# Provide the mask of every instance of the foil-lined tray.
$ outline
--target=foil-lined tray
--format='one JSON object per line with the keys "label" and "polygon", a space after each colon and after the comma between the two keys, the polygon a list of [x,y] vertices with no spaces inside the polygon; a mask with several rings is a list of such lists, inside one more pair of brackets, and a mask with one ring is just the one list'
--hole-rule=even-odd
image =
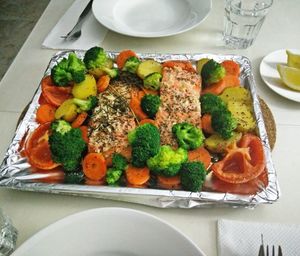
{"label": "foil-lined tray", "polygon": [[[200,208],[229,206],[234,207],[242,207],[253,208],[260,204],[273,203],[279,198],[280,192],[276,172],[272,160],[270,147],[262,112],[260,106],[259,98],[256,91],[255,82],[252,72],[250,60],[244,56],[232,55],[198,54],[158,54],[139,54],[140,57],[146,59],[150,58],[158,61],[173,60],[188,60],[195,64],[198,59],[205,58],[212,58],[220,62],[227,59],[231,59],[239,63],[241,67],[241,73],[240,77],[241,83],[251,92],[258,129],[258,133],[262,141],[266,158],[266,165],[268,172],[268,186],[256,194],[250,195],[240,195],[228,193],[210,192],[205,191],[197,192],[191,192],[179,190],[168,190],[145,188],[115,187],[96,185],[61,184],[38,182],[44,178],[47,178],[47,174],[35,173],[31,171],[31,167],[24,156],[23,158],[19,151],[20,144],[25,134],[35,129],[38,125],[35,120],[35,112],[38,106],[38,102],[41,92],[41,86],[38,87],[24,116],[20,122],[0,168],[0,186],[19,190],[92,197],[130,202],[163,208],[175,207],[176,208]],[[62,58],[67,57],[71,51],[60,51],[52,57],[46,70],[44,75],[49,75],[51,70]],[[74,51],[78,56],[83,58],[85,51]],[[117,52],[108,52],[109,56],[114,58]]]}

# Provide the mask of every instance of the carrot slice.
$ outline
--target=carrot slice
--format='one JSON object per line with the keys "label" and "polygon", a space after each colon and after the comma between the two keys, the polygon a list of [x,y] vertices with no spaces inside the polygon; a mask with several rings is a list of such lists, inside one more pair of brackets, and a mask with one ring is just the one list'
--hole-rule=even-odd
{"label": "carrot slice", "polygon": [[206,169],[210,166],[211,162],[211,156],[209,152],[203,147],[201,147],[194,150],[188,151],[188,160],[191,161],[199,161],[203,163]]}
{"label": "carrot slice", "polygon": [[214,131],[211,125],[211,120],[212,116],[209,114],[204,114],[201,118],[201,126],[203,131],[208,134],[213,134],[214,132]]}
{"label": "carrot slice", "polygon": [[84,122],[88,116],[88,113],[86,112],[80,112],[82,113],[78,114],[74,121],[72,122],[71,126],[74,128],[79,128]]}
{"label": "carrot slice", "polygon": [[232,75],[227,75],[223,78],[225,85],[226,88],[231,87],[235,87],[240,86],[240,81],[238,76]]}
{"label": "carrot slice", "polygon": [[155,120],[147,118],[142,120],[139,122],[139,125],[142,125],[146,123],[149,123],[154,125],[157,126],[157,122],[156,124]]}
{"label": "carrot slice", "polygon": [[100,93],[106,90],[109,85],[110,81],[110,76],[108,75],[102,75],[97,81],[97,89],[98,93]]}
{"label": "carrot slice", "polygon": [[180,67],[184,70],[191,72],[196,73],[196,71],[191,62],[190,61],[176,60],[169,60],[171,61],[167,61],[163,63],[162,64],[163,68],[167,67],[169,68]]}
{"label": "carrot slice", "polygon": [[125,171],[127,182],[133,185],[142,185],[146,183],[150,178],[150,171],[148,167],[139,168],[131,165],[128,165],[127,169]]}
{"label": "carrot slice", "polygon": [[51,122],[55,120],[55,115],[56,107],[52,106],[54,105],[47,104],[43,104],[39,106],[36,113],[36,118],[37,122],[43,124],[41,123]]}
{"label": "carrot slice", "polygon": [[179,189],[181,187],[180,182],[181,184],[180,176],[178,175],[171,177],[167,177],[159,175],[157,175],[157,183],[158,187],[166,189],[171,189],[169,190],[175,189]]}
{"label": "carrot slice", "polygon": [[105,159],[101,153],[88,153],[84,158],[82,163],[83,171],[86,177],[91,180],[98,181],[105,177],[107,169]]}
{"label": "carrot slice", "polygon": [[217,95],[221,94],[226,87],[225,81],[224,78],[219,81],[220,82],[214,83],[208,86],[203,90],[202,89],[201,95],[208,93],[211,93]]}
{"label": "carrot slice", "polygon": [[49,104],[51,104],[57,107],[61,105],[64,101],[70,98],[71,98],[71,93],[72,87],[61,87],[55,86],[51,78],[51,76],[47,76],[42,79],[41,84],[42,92],[43,96]]}
{"label": "carrot slice", "polygon": [[147,94],[158,95],[159,93],[159,91],[157,90],[145,89],[147,88],[142,87],[142,89],[146,95]]}
{"label": "carrot slice", "polygon": [[221,63],[221,65],[225,68],[226,72],[226,76],[227,75],[239,76],[240,74],[240,67],[238,63],[232,60],[226,60]]}
{"label": "carrot slice", "polygon": [[123,69],[124,66],[128,58],[133,57],[137,57],[136,53],[134,51],[130,50],[125,50],[121,51],[118,55],[116,59],[116,63],[119,69]]}
{"label": "carrot slice", "polygon": [[88,126],[83,125],[78,128],[80,129],[82,133],[82,137],[84,141],[88,144],[89,143],[88,132]]}
{"label": "carrot slice", "polygon": [[148,117],[143,111],[141,107],[141,100],[145,94],[142,90],[137,93],[132,93],[131,95],[131,99],[129,105],[131,109],[137,117],[140,120],[147,119]]}

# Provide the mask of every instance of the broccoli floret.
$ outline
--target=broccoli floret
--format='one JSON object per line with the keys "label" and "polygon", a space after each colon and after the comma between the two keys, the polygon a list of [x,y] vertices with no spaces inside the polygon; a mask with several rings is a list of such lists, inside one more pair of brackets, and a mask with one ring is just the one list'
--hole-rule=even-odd
{"label": "broccoli floret", "polygon": [[224,139],[228,139],[232,137],[233,135],[233,131],[236,129],[237,125],[236,119],[232,116],[231,112],[227,110],[223,111],[215,111],[212,116],[211,124],[213,129]]}
{"label": "broccoli floret", "polygon": [[200,191],[205,180],[206,174],[206,170],[202,162],[198,162],[197,161],[193,162],[187,162],[181,165],[180,174],[181,184],[184,190],[195,192]]}
{"label": "broccoli floret", "polygon": [[80,172],[66,172],[64,176],[64,183],[69,184],[82,184],[84,180],[84,176],[83,172],[79,171]]}
{"label": "broccoli floret", "polygon": [[80,163],[82,156],[83,152],[86,150],[87,146],[85,142],[82,137],[82,131],[78,128],[72,128],[70,124],[63,120],[59,120],[54,122],[51,126],[51,133],[49,137],[49,141],[50,149],[53,161],[63,164],[62,165],[65,171],[75,171],[79,169]]}
{"label": "broccoli floret", "polygon": [[182,148],[178,148],[177,150],[173,150],[170,146],[166,145],[162,145],[164,146],[161,146],[159,152],[153,157],[147,160],[147,165],[151,171],[155,174],[166,176],[173,176],[177,175],[181,167],[181,164],[187,161],[188,157],[187,151],[186,150]]}
{"label": "broccoli floret", "polygon": [[83,61],[89,71],[92,71],[97,73],[96,70],[104,71],[106,73],[112,78],[114,78],[118,76],[118,69],[108,67],[109,59],[109,58],[103,48],[99,47],[95,46],[97,47],[93,47],[86,51]]}
{"label": "broccoli floret", "polygon": [[162,80],[162,75],[160,73],[156,72],[154,72],[145,77],[143,81],[143,85],[146,89],[155,90],[159,90],[160,86],[161,78]]}
{"label": "broccoli floret", "polygon": [[223,110],[227,109],[226,105],[222,99],[219,96],[209,93],[202,95],[200,99],[201,105],[201,110],[202,114],[207,114],[205,113],[212,114],[216,111]]}
{"label": "broccoli floret", "polygon": [[85,111],[89,111],[93,109],[97,106],[98,102],[98,98],[95,96],[89,96],[86,100],[75,98],[73,98],[73,103],[79,107],[79,112]]}
{"label": "broccoli floret", "polygon": [[128,140],[132,147],[132,165],[138,167],[144,167],[146,164],[147,160],[157,154],[159,150],[160,146],[160,135],[159,131],[157,127],[149,123],[146,123],[129,132],[128,136]]}
{"label": "broccoli floret", "polygon": [[172,130],[173,133],[176,137],[179,146],[187,150],[190,150],[195,149],[199,147],[203,144],[205,138],[202,132],[202,130],[191,124],[186,122],[182,122],[184,123],[180,123],[173,125]]}
{"label": "broccoli floret", "polygon": [[127,59],[123,68],[122,71],[127,71],[131,73],[135,74],[139,65],[141,62],[136,56],[132,56]]}
{"label": "broccoli floret", "polygon": [[142,98],[141,103],[141,107],[144,112],[151,118],[155,118],[155,116],[160,106],[161,102],[160,97],[156,95],[148,94],[147,94]]}
{"label": "broccoli floret", "polygon": [[123,173],[123,171],[115,168],[109,168],[107,171],[106,176],[106,180],[107,184],[111,185],[115,185],[120,179]]}
{"label": "broccoli floret", "polygon": [[207,85],[218,82],[219,81],[224,77],[226,72],[224,67],[217,62],[212,59],[203,65],[201,72],[201,76],[203,81],[205,85]]}
{"label": "broccoli floret", "polygon": [[77,57],[75,53],[70,53],[68,57],[69,58],[64,58],[56,65],[52,68],[51,73],[51,77],[55,85],[60,86],[68,86],[71,82],[75,82],[78,83],[82,82],[85,78],[86,69],[84,63]]}
{"label": "broccoli floret", "polygon": [[112,164],[113,168],[117,169],[118,170],[124,170],[126,168],[127,164],[127,159],[122,155],[118,153],[114,153],[112,159]]}

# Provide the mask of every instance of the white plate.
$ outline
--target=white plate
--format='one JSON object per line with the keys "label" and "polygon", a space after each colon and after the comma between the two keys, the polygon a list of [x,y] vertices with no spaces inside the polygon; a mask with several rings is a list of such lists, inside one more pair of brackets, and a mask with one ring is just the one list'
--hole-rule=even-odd
{"label": "white plate", "polygon": [[86,211],[69,216],[47,227],[35,235],[18,248],[11,256],[88,256],[151,256],[181,255],[198,256],[204,256],[200,249],[190,240],[176,229],[165,222],[151,215],[139,211],[123,208],[100,208]]}
{"label": "white plate", "polygon": [[[280,76],[277,70],[277,64],[287,64],[287,60],[286,49],[281,49],[283,50],[278,50],[271,53],[266,56],[265,56],[260,65],[260,73],[263,80],[268,86],[269,88],[278,94],[288,99],[295,101],[300,102],[300,92],[296,91],[293,90],[284,85],[280,78]],[[299,50],[293,49],[289,49],[293,52],[294,51],[299,52]]]}
{"label": "white plate", "polygon": [[94,0],[92,8],[94,15],[99,22],[110,30],[126,35],[138,37],[160,37],[173,35],[181,33],[191,29],[201,23],[208,15],[212,7],[211,0]]}

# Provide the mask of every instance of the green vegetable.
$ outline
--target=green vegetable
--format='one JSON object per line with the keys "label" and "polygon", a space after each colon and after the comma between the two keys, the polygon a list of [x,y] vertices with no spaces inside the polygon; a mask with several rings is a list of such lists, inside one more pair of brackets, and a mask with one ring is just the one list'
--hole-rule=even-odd
{"label": "green vegetable", "polygon": [[83,62],[77,57],[75,53],[70,53],[68,57],[69,58],[64,58],[56,65],[52,68],[51,73],[51,77],[55,85],[60,86],[67,86],[72,82],[80,83],[81,82],[85,79],[86,68]]}
{"label": "green vegetable", "polygon": [[152,90],[159,90],[160,86],[160,84],[162,77],[161,73],[157,72],[155,72],[148,75],[144,78],[143,83],[144,88]]}
{"label": "green vegetable", "polygon": [[233,135],[233,131],[236,129],[237,125],[236,119],[232,116],[231,112],[227,110],[221,111],[215,111],[212,116],[212,128],[224,139],[228,139],[232,137]]}
{"label": "green vegetable", "polygon": [[127,159],[122,155],[118,153],[114,153],[112,159],[112,166],[116,169],[120,170],[124,170],[126,168],[127,164]]}
{"label": "green vegetable", "polygon": [[152,172],[159,175],[168,176],[176,176],[179,171],[181,167],[182,163],[186,162],[188,158],[188,155],[186,150],[182,148],[178,148],[177,150],[173,150],[170,146],[166,145],[162,145],[159,150],[158,154],[151,158],[147,160],[147,165],[151,171]]}
{"label": "green vegetable", "polygon": [[123,171],[119,169],[113,168],[109,168],[107,171],[106,176],[106,180],[107,184],[112,185],[116,185],[116,184],[120,179],[123,173]]}
{"label": "green vegetable", "polygon": [[79,169],[81,160],[83,154],[87,148],[86,144],[82,137],[82,131],[78,128],[72,128],[70,124],[63,120],[58,120],[53,122],[51,126],[51,133],[49,137],[49,143],[53,161],[58,162],[56,163],[61,163],[65,171],[75,171]]}
{"label": "green vegetable", "polygon": [[95,96],[89,96],[86,100],[75,98],[72,99],[74,104],[78,106],[76,107],[79,107],[79,112],[85,111],[89,111],[93,109],[97,106],[98,102],[98,98]]}
{"label": "green vegetable", "polygon": [[195,149],[199,147],[203,144],[205,138],[202,132],[202,130],[189,123],[185,122],[181,123],[180,123],[173,125],[172,130],[172,131],[175,136],[180,147],[189,150]]}
{"label": "green vegetable", "polygon": [[226,105],[222,99],[218,96],[210,93],[206,93],[208,94],[205,94],[200,97],[201,107],[201,113],[204,114],[208,113],[209,114],[213,114],[213,112],[221,110],[227,109]]}
{"label": "green vegetable", "polygon": [[132,165],[138,167],[143,167],[145,166],[148,159],[154,156],[159,152],[160,144],[160,135],[159,131],[157,127],[149,123],[140,126],[133,130],[128,133],[128,140],[132,147]]}
{"label": "green vegetable", "polygon": [[184,190],[195,192],[200,191],[205,180],[206,174],[206,170],[202,162],[198,162],[196,161],[194,162],[187,162],[183,164],[182,164],[181,168],[180,173],[181,184]]}
{"label": "green vegetable", "polygon": [[155,116],[160,106],[161,102],[160,97],[156,95],[148,94],[147,94],[142,98],[141,103],[141,107],[144,112],[151,118],[155,118]]}
{"label": "green vegetable", "polygon": [[80,172],[66,172],[64,176],[64,183],[69,184],[82,184],[84,181],[84,176],[83,172],[79,171]]}
{"label": "green vegetable", "polygon": [[136,74],[137,69],[139,65],[141,62],[136,56],[132,56],[127,59],[123,68],[122,71],[127,71],[131,73]]}
{"label": "green vegetable", "polygon": [[225,68],[217,62],[212,59],[211,59],[203,65],[201,72],[201,76],[203,81],[205,85],[207,85],[218,82],[219,81],[225,76],[226,72]]}
{"label": "green vegetable", "polygon": [[112,69],[110,60],[103,48],[99,47],[95,46],[97,47],[93,47],[86,51],[83,61],[87,68],[89,72],[95,73],[97,74],[101,74],[104,72],[110,76],[112,78],[114,78],[118,76],[118,70],[117,68],[113,68]]}

